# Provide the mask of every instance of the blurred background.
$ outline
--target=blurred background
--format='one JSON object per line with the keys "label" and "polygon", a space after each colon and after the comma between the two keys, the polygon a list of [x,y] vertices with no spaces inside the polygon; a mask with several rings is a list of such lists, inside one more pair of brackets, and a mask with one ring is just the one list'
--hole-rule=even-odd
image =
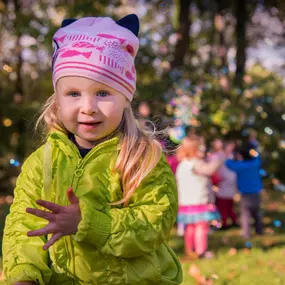
{"label": "blurred background", "polygon": [[[246,244],[240,237],[238,228],[222,232],[214,229],[209,238],[210,242],[209,248],[217,254],[213,260],[182,261],[185,277],[184,284],[285,284],[285,221],[284,217],[285,207],[285,178],[284,174],[285,162],[285,79],[285,2],[281,0],[211,0],[139,1],[123,0],[119,1],[33,0],[1,0],[0,5],[0,193],[1,234],[7,212],[13,199],[13,188],[24,159],[41,144],[40,137],[32,131],[41,105],[53,92],[51,73],[52,36],[64,18],[76,18],[84,16],[108,16],[118,19],[130,13],[136,13],[140,20],[140,48],[136,60],[138,79],[134,107],[140,117],[153,120],[159,130],[168,127],[170,140],[178,145],[188,132],[200,134],[208,141],[214,138],[235,139],[253,137],[259,142],[263,163],[260,173],[265,183],[263,206],[264,212],[265,235]],[[170,243],[179,256],[183,254],[183,240],[175,235],[175,228]]]}

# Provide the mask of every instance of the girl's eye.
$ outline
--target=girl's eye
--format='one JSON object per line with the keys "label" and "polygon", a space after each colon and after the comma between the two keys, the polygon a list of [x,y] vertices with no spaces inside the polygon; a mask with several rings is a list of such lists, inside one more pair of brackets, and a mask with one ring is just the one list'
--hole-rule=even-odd
{"label": "girl's eye", "polygon": [[72,97],[76,97],[80,96],[80,93],[75,91],[71,91],[73,92],[69,92],[68,95]]}
{"label": "girl's eye", "polygon": [[99,91],[97,92],[97,96],[103,97],[107,97],[109,94],[109,92],[105,91],[101,90],[103,91]]}

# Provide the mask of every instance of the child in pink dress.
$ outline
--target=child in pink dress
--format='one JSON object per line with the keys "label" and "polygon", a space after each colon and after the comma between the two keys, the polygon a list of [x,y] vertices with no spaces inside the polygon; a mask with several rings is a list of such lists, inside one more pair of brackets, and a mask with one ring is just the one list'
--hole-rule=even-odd
{"label": "child in pink dress", "polygon": [[[229,228],[228,222],[229,218],[232,222],[232,226],[237,226],[237,216],[234,210],[234,196],[237,192],[237,176],[235,172],[231,170],[224,164],[223,164],[212,177],[212,182],[217,186],[216,197],[216,205],[221,215],[222,221],[222,228],[220,229],[225,229]],[[212,152],[209,160],[215,159],[216,156],[223,152],[227,158],[231,159],[233,155],[233,151],[235,147],[235,143],[232,141],[223,142],[223,141],[219,139],[215,139],[212,143]]]}
{"label": "child in pink dress", "polygon": [[209,222],[213,220],[219,220],[220,218],[219,214],[214,204],[213,195],[210,178],[222,164],[224,160],[224,156],[221,154],[217,159],[207,162],[204,160],[205,152],[205,145],[201,137],[195,136],[184,138],[177,154],[180,163],[176,171],[176,175],[179,197],[178,223],[184,225],[185,229],[184,237],[185,245],[185,254],[190,255],[194,252],[200,257],[204,257],[207,250],[208,240]]}

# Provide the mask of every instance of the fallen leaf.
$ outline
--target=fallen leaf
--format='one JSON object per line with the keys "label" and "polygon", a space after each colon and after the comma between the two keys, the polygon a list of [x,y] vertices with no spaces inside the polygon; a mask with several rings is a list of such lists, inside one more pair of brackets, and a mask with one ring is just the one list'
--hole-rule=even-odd
{"label": "fallen leaf", "polygon": [[216,280],[220,278],[219,277],[217,274],[213,274],[212,273],[211,278]]}
{"label": "fallen leaf", "polygon": [[249,254],[250,253],[250,249],[248,248],[244,248],[243,251],[245,254]]}
{"label": "fallen leaf", "polygon": [[264,217],[263,220],[263,221],[265,224],[269,224],[272,223],[272,218],[268,217]]}
{"label": "fallen leaf", "polygon": [[201,274],[200,268],[196,265],[195,264],[191,264],[188,270],[188,274],[193,277],[195,278],[200,276]]}
{"label": "fallen leaf", "polygon": [[228,274],[228,279],[231,280],[237,276],[237,272],[235,271],[233,271]]}
{"label": "fallen leaf", "polygon": [[241,267],[243,271],[246,271],[248,268],[248,266],[244,265]]}
{"label": "fallen leaf", "polygon": [[263,245],[267,246],[267,247],[272,245],[272,244],[275,242],[268,239],[266,239],[263,241]]}
{"label": "fallen leaf", "polygon": [[[207,282],[206,278],[205,277],[201,275],[201,271],[199,267],[197,265],[193,264],[191,264],[188,270],[188,274],[194,278],[198,283],[200,285],[209,285],[205,282]],[[210,285],[212,284],[208,284]]]}
{"label": "fallen leaf", "polygon": [[275,234],[274,233],[274,230],[271,228],[267,227],[266,229],[265,227],[265,232],[271,235]]}
{"label": "fallen leaf", "polygon": [[274,202],[272,202],[267,205],[267,209],[270,211],[277,210],[278,208],[278,203]]}
{"label": "fallen leaf", "polygon": [[237,249],[235,248],[231,248],[228,253],[230,256],[233,256],[237,254]]}

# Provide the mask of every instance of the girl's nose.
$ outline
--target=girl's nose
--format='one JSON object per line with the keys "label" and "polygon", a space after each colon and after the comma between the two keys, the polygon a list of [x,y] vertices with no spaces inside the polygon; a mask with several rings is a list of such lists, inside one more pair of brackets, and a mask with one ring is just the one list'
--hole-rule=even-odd
{"label": "girl's nose", "polygon": [[98,111],[98,103],[95,97],[91,96],[89,97],[83,99],[83,100],[81,109],[84,114],[88,114],[88,115],[99,112]]}

